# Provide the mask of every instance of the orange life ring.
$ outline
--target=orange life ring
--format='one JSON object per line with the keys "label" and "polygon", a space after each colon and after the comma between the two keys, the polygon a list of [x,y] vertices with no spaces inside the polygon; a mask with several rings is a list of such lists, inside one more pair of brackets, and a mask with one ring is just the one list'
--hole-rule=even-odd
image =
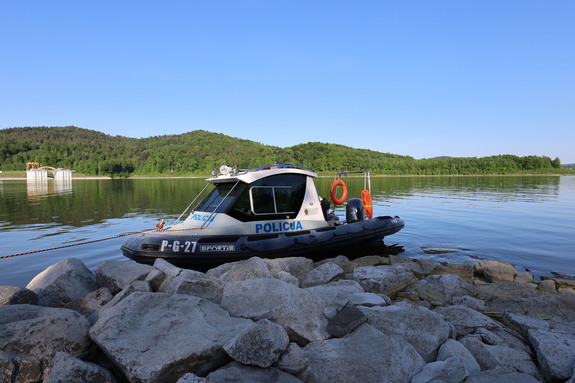
{"label": "orange life ring", "polygon": [[372,219],[373,215],[373,208],[371,195],[369,191],[367,190],[362,190],[361,195],[363,205],[368,219]]}
{"label": "orange life ring", "polygon": [[[341,179],[336,179],[332,184],[330,190],[330,196],[332,201],[337,205],[341,204],[346,200],[347,196],[347,188],[345,184]],[[342,195],[339,199],[335,197],[335,193],[337,186],[341,186],[342,190]]]}

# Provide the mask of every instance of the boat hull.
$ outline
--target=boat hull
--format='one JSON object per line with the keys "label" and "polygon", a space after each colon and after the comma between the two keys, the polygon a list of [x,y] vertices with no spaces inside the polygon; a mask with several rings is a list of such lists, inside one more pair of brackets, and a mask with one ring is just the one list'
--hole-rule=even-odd
{"label": "boat hull", "polygon": [[396,233],[404,227],[404,221],[398,217],[385,216],[364,221],[333,226],[328,226],[315,230],[309,230],[251,235],[222,235],[214,236],[202,235],[200,230],[174,232],[166,231],[148,232],[132,235],[125,240],[121,248],[125,256],[140,263],[153,264],[159,257],[179,267],[200,270],[206,270],[226,263],[244,260],[252,257],[269,258],[294,257],[306,257],[316,260],[336,256],[343,249],[381,240],[386,236]]}

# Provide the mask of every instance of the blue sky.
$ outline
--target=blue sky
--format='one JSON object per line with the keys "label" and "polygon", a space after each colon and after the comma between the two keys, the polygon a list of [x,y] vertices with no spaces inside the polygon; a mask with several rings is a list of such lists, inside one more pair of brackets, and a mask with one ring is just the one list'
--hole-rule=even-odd
{"label": "blue sky", "polygon": [[139,137],[181,133],[201,129],[282,147],[314,141],[327,142],[423,158],[438,156],[541,155],[560,158],[564,164],[575,160],[575,0],[501,0],[311,1],[288,0],[242,1],[43,1],[4,1],[0,6],[0,128],[30,126],[76,126],[116,135]]}

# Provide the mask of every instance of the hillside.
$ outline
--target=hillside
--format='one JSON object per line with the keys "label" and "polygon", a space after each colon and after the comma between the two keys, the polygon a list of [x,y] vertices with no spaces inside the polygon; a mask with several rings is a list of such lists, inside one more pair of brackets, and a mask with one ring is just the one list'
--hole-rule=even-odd
{"label": "hillside", "polygon": [[111,136],[100,132],[70,126],[66,127],[29,127],[0,129],[0,171],[24,170],[26,162],[34,161],[47,166],[70,168],[81,174],[122,176],[139,175],[172,175],[209,174],[211,170],[223,164],[236,165],[240,168],[249,168],[276,163],[291,163],[312,168],[318,172],[334,172],[344,169],[369,169],[375,174],[413,174],[417,175],[456,174],[560,173],[570,171],[562,169],[559,158],[553,160],[545,156],[532,156],[520,157],[512,155],[505,155],[477,158],[441,157],[417,160],[411,157],[354,148],[336,144],[312,142],[285,148],[277,147],[215,133],[199,130],[177,135],[166,135],[139,139],[120,136]]}

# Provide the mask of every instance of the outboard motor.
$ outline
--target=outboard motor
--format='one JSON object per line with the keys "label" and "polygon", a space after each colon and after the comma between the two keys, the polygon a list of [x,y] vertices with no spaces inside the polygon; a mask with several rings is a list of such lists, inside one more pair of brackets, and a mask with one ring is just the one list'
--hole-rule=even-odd
{"label": "outboard motor", "polygon": [[363,204],[360,198],[352,198],[347,201],[346,210],[346,222],[351,223],[365,220]]}

